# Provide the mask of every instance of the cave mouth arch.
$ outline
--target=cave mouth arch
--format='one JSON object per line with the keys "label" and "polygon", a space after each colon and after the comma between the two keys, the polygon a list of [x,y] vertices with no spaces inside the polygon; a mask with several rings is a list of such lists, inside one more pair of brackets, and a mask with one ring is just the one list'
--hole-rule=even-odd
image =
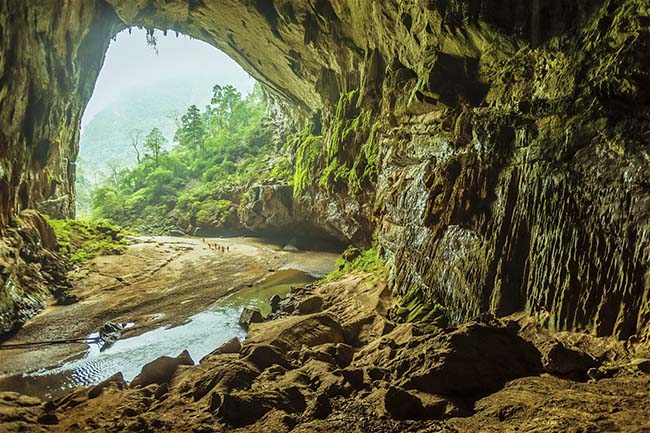
{"label": "cave mouth arch", "polygon": [[131,167],[138,162],[144,154],[143,144],[146,136],[155,128],[161,130],[165,139],[165,151],[174,147],[174,134],[181,116],[192,104],[202,109],[210,103],[215,85],[233,85],[244,97],[252,92],[256,81],[225,53],[208,44],[177,32],[165,32],[134,27],[122,30],[112,38],[108,48],[91,97],[85,108],[81,123],[79,150],[76,162],[76,217],[90,216],[92,190],[107,180],[113,170]]}

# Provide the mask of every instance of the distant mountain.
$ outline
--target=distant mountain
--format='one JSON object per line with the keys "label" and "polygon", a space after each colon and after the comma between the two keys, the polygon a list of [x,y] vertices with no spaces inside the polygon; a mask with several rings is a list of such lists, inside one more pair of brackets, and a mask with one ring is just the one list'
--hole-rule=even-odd
{"label": "distant mountain", "polygon": [[158,127],[168,139],[168,146],[172,145],[173,136],[176,128],[176,118],[183,114],[190,105],[195,104],[201,108],[210,102],[213,87],[216,81],[213,77],[195,77],[181,78],[154,83],[131,92],[122,94],[106,108],[98,113],[82,128],[79,155],[82,164],[90,165],[104,173],[108,172],[107,163],[116,163],[123,167],[131,167],[136,161],[136,154],[131,145],[131,134],[140,130],[141,143],[152,128]]}

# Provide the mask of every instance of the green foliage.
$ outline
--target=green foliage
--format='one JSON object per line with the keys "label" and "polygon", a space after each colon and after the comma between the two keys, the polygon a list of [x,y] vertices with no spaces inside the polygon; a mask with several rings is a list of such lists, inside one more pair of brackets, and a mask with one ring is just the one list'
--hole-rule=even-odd
{"label": "green foliage", "polygon": [[274,166],[270,173],[270,177],[280,181],[284,181],[291,185],[293,183],[294,169],[292,163],[290,159],[286,157],[280,157],[276,161]]}
{"label": "green foliage", "polygon": [[341,191],[358,194],[364,187],[369,187],[376,179],[379,160],[379,144],[376,136],[379,126],[379,121],[373,122],[372,111],[360,109],[359,100],[359,91],[355,90],[344,95],[339,100],[335,116],[325,138],[321,136],[314,136],[304,133],[296,152],[294,182],[294,195],[299,199],[308,188],[317,188],[328,194]]}
{"label": "green foliage", "polygon": [[318,167],[317,163],[321,155],[323,147],[322,144],[322,136],[316,136],[310,135],[304,138],[297,150],[293,184],[295,198],[300,198],[305,189],[313,184],[316,177],[316,171]]}
{"label": "green foliage", "polygon": [[427,300],[426,294],[421,286],[417,285],[408,290],[400,300],[400,306],[396,313],[399,318],[406,322],[419,324],[426,327],[431,326],[436,328],[448,326],[448,321],[444,307],[437,303]]}
{"label": "green foliage", "polygon": [[100,255],[120,254],[125,251],[127,244],[125,237],[127,233],[120,229],[105,222],[78,220],[66,220],[48,219],[49,224],[51,225],[55,233],[59,247],[59,251],[69,257],[70,263],[79,263],[93,258]]}
{"label": "green foliage", "polygon": [[146,149],[150,150],[157,164],[159,163],[159,158],[162,148],[165,146],[166,140],[163,134],[160,129],[156,127],[152,129],[150,133],[146,137],[144,145]]}
{"label": "green foliage", "polygon": [[191,105],[185,114],[181,117],[180,126],[176,132],[174,138],[174,140],[178,142],[180,146],[184,147],[190,150],[195,150],[203,147],[203,143],[206,136],[206,125],[200,111],[196,105]]}
{"label": "green foliage", "polygon": [[384,274],[386,270],[385,263],[377,248],[373,247],[363,251],[350,245],[337,259],[335,269],[322,281],[325,282],[334,280],[353,272],[368,273],[372,273],[380,276]]}
{"label": "green foliage", "polygon": [[376,138],[379,122],[372,123],[372,113],[368,110],[362,110],[359,106],[359,91],[353,91],[341,97],[337,106],[336,116],[333,121],[332,132],[328,143],[327,164],[321,175],[318,183],[320,188],[330,194],[339,189],[345,189],[351,193],[358,193],[364,185],[373,183],[376,178],[379,151],[379,147]]}
{"label": "green foliage", "polygon": [[233,202],[223,199],[216,200],[210,199],[199,204],[196,214],[196,223],[199,227],[214,226],[218,226],[224,223],[229,213],[234,207]]}
{"label": "green foliage", "polygon": [[243,192],[251,183],[273,177],[285,181],[294,174],[289,158],[277,156],[269,137],[269,132],[261,122],[268,108],[258,87],[245,99],[233,86],[217,86],[213,90],[212,103],[202,111],[192,104],[181,118],[174,137],[177,145],[170,150],[164,150],[164,137],[154,128],[146,138],[145,147],[151,151],[133,168],[114,171],[113,180],[96,189],[93,198],[93,216],[138,231],[161,233],[176,227],[187,229],[191,227],[218,228],[227,221]]}

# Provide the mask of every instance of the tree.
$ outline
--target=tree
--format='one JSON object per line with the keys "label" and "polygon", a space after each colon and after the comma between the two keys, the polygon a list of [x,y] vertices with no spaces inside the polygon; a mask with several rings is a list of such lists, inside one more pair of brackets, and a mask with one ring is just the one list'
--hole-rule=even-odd
{"label": "tree", "polygon": [[175,134],[174,139],[176,141],[182,146],[189,149],[194,150],[198,148],[203,148],[203,142],[206,136],[205,126],[200,111],[196,105],[191,105],[181,119],[180,125]]}
{"label": "tree", "polygon": [[215,119],[220,129],[226,127],[232,133],[243,119],[236,114],[241,114],[241,110],[243,106],[241,93],[236,88],[231,85],[221,86],[216,84],[213,88],[213,96],[211,100],[211,108]]}
{"label": "tree", "polygon": [[118,191],[120,190],[123,176],[121,164],[117,161],[113,160],[107,163],[107,167],[108,166],[111,172],[111,180],[113,183],[114,188]]}
{"label": "tree", "polygon": [[140,164],[141,160],[140,156],[139,145],[142,132],[142,131],[138,129],[134,129],[129,133],[131,140],[131,145],[134,149],[136,153],[136,159],[138,164]]}
{"label": "tree", "polygon": [[151,151],[156,163],[157,167],[159,163],[159,156],[162,148],[165,144],[166,140],[160,129],[154,127],[147,136],[145,140],[145,147]]}

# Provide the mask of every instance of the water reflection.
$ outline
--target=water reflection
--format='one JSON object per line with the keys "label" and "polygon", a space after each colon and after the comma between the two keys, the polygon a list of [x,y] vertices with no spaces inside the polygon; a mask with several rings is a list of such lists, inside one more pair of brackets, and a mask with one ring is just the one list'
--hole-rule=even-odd
{"label": "water reflection", "polygon": [[314,276],[294,269],[284,269],[276,272],[265,280],[251,287],[242,290],[216,302],[207,310],[190,317],[185,324],[174,327],[162,327],[131,338],[120,339],[108,349],[100,352],[100,346],[94,343],[90,346],[85,357],[65,363],[58,367],[40,370],[29,374],[13,376],[3,379],[0,388],[48,399],[55,398],[76,387],[97,384],[120,370],[127,381],[132,380],[139,372],[143,365],[161,356],[176,356],[186,348],[196,362],[222,344],[234,337],[245,339],[245,331],[237,325],[242,308],[246,306],[254,306],[260,309],[264,315],[270,313],[269,298],[276,293],[284,297],[292,286],[305,284],[315,280]]}

